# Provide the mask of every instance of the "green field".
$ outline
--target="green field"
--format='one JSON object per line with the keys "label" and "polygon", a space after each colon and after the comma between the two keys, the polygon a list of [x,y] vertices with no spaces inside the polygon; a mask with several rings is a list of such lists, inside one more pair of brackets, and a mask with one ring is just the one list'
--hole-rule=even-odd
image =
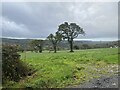
{"label": "green field", "polygon": [[43,53],[37,53],[31,52],[21,53],[21,59],[36,70],[36,72],[30,76],[27,77],[23,79],[19,82],[15,83],[16,82],[10,82],[5,86],[10,87],[23,87],[44,88],[59,88],[71,86],[78,85],[94,78],[98,78],[102,75],[111,75],[115,73],[117,73],[118,61],[118,49],[116,48],[108,48],[106,49],[96,49],[82,50],[76,51],[73,53],[68,52],[70,51],[59,51],[56,53],[52,53],[54,52],[49,53],[48,51],[43,51]]}

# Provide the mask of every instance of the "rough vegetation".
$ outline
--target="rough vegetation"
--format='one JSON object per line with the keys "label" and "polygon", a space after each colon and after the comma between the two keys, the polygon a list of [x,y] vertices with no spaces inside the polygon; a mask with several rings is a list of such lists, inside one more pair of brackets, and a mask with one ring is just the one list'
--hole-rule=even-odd
{"label": "rough vegetation", "polygon": [[66,87],[70,86],[77,85],[90,80],[94,78],[98,78],[102,76],[102,75],[111,76],[118,73],[118,49],[114,48],[110,48],[106,49],[98,49],[84,50],[76,51],[73,53],[69,53],[69,51],[60,51],[57,53],[49,53],[48,51],[44,51],[42,54],[33,52],[27,52],[21,53],[21,60],[22,60],[32,67],[35,68],[36,72],[30,76],[27,77],[23,79],[16,83],[17,82],[12,82],[12,84],[6,84],[6,87],[25,88],[56,88]]}
{"label": "rough vegetation", "polygon": [[17,82],[21,79],[29,74],[30,74],[32,69],[30,71],[30,69],[27,64],[26,64],[22,61],[20,59],[20,55],[18,53],[18,47],[13,45],[12,46],[10,45],[3,45],[2,48],[2,80],[3,84],[7,83],[7,81],[13,81]]}

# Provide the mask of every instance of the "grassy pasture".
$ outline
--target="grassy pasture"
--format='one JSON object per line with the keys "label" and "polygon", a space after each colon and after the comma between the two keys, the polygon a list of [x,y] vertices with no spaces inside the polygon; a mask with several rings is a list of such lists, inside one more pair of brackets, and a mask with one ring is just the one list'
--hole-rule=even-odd
{"label": "grassy pasture", "polygon": [[31,52],[21,53],[21,60],[22,60],[35,69],[36,71],[33,75],[29,76],[28,77],[23,79],[19,82],[15,83],[16,82],[11,82],[6,85],[8,87],[15,87],[15,88],[19,87],[23,87],[44,88],[59,88],[76,85],[90,80],[94,78],[98,78],[102,75],[111,75],[115,73],[117,73],[118,63],[118,49],[114,48],[108,48],[106,49],[95,49],[83,50],[75,51],[74,53],[70,53],[67,51],[58,51],[58,53],[52,53],[54,52],[49,53],[48,51],[44,51],[43,53],[37,53]]}

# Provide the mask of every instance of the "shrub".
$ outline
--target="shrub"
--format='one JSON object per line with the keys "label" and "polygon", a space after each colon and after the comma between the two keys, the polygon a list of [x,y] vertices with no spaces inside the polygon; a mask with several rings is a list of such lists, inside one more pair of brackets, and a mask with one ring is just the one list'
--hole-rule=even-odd
{"label": "shrub", "polygon": [[73,48],[77,50],[79,50],[79,46],[75,45],[74,46]]}
{"label": "shrub", "polygon": [[83,44],[82,47],[82,49],[91,49],[91,47],[87,44]]}
{"label": "shrub", "polygon": [[15,46],[11,45],[3,45],[2,50],[2,80],[4,84],[6,80],[7,82],[8,80],[12,81],[10,80],[14,81],[18,81],[23,77],[28,75],[30,71],[29,70],[29,69],[25,63],[24,63],[20,60],[20,56],[17,52],[18,50],[17,46],[13,45]]}

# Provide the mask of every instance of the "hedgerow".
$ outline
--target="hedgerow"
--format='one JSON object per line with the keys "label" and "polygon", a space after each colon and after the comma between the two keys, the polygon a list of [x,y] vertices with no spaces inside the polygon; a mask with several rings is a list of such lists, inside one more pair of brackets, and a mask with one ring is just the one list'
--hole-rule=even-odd
{"label": "hedgerow", "polygon": [[17,46],[13,45],[3,45],[2,48],[2,80],[4,84],[6,80],[7,81],[16,81],[17,82],[18,81],[22,78],[28,75],[30,75],[31,71],[31,69],[26,65],[28,64],[23,63],[20,59],[20,55],[18,54],[18,50]]}

